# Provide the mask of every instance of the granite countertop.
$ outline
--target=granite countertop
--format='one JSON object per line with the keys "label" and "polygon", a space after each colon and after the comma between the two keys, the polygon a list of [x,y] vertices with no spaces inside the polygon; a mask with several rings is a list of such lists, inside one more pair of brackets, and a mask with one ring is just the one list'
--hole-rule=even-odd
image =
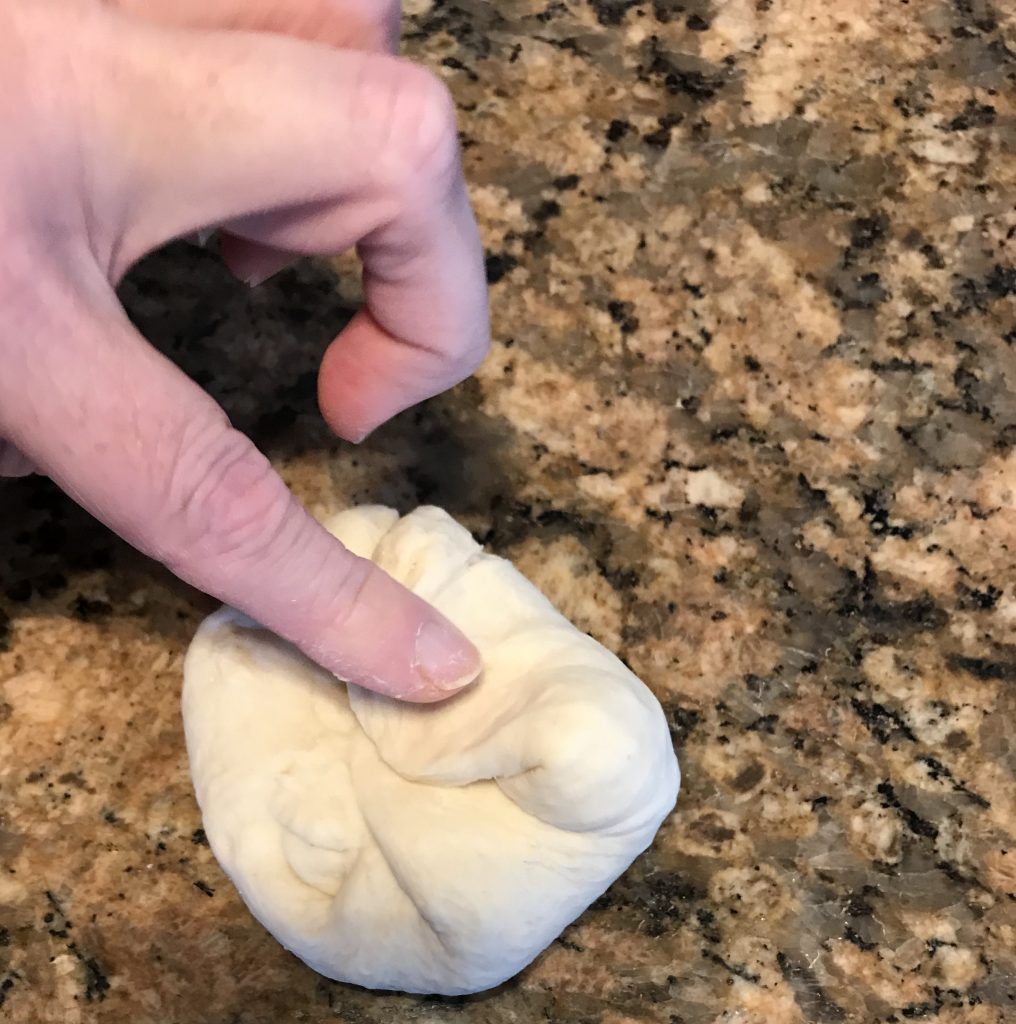
{"label": "granite countertop", "polygon": [[314,367],[357,296],[349,263],[303,265],[253,293],[231,282],[211,254],[179,246],[145,261],[123,287],[130,313],[156,343],[211,389],[315,511],[361,501],[441,504],[534,579],[578,624],[624,656],[664,703],[686,776],[681,803],[651,851],[520,978],[481,998],[443,1000],[374,995],[323,980],[282,950],[249,916],[207,849],[188,777],[179,710],[182,653],[210,603],[125,547],[41,479],[0,484],[0,1016],[7,1020],[149,1024],[416,1021],[711,1024],[923,1021],[990,1024],[1016,1019],[1016,8],[991,1],[700,0],[410,0],[406,49],[444,74],[460,103],[465,157],[488,250],[496,344],[478,378],[386,427],[360,450],[331,438],[314,409]]}

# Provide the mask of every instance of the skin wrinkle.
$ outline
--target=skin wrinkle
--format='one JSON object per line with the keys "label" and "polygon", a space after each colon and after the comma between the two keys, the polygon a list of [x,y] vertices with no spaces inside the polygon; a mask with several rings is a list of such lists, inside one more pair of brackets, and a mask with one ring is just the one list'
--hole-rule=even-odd
{"label": "skin wrinkle", "polygon": [[281,500],[287,508],[292,499],[289,492],[278,487],[275,476],[267,459],[241,433],[230,431],[223,435],[227,442],[213,449],[211,459],[189,470],[191,479],[181,511],[189,533],[195,531],[192,523],[213,523],[212,544],[214,557],[222,559],[226,564],[259,561],[260,552],[271,547],[264,541],[280,528],[279,504]]}
{"label": "skin wrinkle", "polygon": [[[236,238],[263,243],[266,236],[280,246],[285,245],[287,259],[297,255],[310,256],[315,255],[315,246],[304,243],[303,236],[312,236],[322,233],[335,236],[338,240],[335,249],[344,251],[349,245],[342,245],[342,236],[354,237],[374,232],[383,224],[395,216],[396,210],[384,210],[385,205],[393,206],[392,200],[379,196],[371,196],[372,186],[366,185],[359,189],[341,193],[322,193],[303,202],[279,206],[269,210],[256,211],[252,215],[231,220],[224,225]],[[358,220],[351,222],[351,206],[356,210]]]}
{"label": "skin wrinkle", "polygon": [[[74,193],[80,197],[81,232],[93,259],[107,281],[115,287],[128,268],[120,263],[125,234],[136,212],[128,201],[114,202],[111,198],[118,193],[128,194],[112,160],[99,164],[89,159],[88,139],[97,136],[97,128],[103,117],[101,110],[104,106],[99,93],[103,79],[98,79],[94,88],[88,88],[89,75],[83,74],[77,92],[83,125],[91,125],[71,134],[70,145],[74,147],[76,172],[81,183]],[[107,48],[111,78],[119,56],[110,54]]]}
{"label": "skin wrinkle", "polygon": [[329,623],[331,631],[340,633],[348,623],[351,616],[360,603],[365,589],[378,570],[372,563],[350,556],[346,574],[340,582],[330,578],[330,589],[335,596],[336,607],[325,617]]}
{"label": "skin wrinkle", "polygon": [[[181,564],[191,556],[191,545],[187,536],[186,522],[187,510],[193,502],[193,489],[201,483],[201,479],[194,480],[191,467],[197,458],[197,465],[206,457],[201,448],[218,443],[218,432],[209,429],[208,425],[200,421],[190,421],[183,424],[182,429],[175,429],[177,424],[164,424],[169,430],[161,430],[156,438],[168,437],[171,453],[167,471],[158,466],[157,477],[166,472],[166,479],[159,504],[163,510],[169,509],[169,519],[179,524],[165,554],[165,559],[172,569],[177,562]],[[224,416],[220,422],[223,427],[230,430]],[[196,455],[187,455],[196,450]]]}

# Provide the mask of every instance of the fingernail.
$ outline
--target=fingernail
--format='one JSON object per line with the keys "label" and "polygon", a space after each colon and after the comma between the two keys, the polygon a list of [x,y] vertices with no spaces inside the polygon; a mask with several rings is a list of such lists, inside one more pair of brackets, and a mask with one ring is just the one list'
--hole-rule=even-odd
{"label": "fingernail", "polygon": [[474,680],[480,672],[479,658],[474,648],[459,632],[443,621],[429,621],[422,626],[416,638],[415,653],[416,666],[421,676],[436,689],[446,693],[460,690]]}

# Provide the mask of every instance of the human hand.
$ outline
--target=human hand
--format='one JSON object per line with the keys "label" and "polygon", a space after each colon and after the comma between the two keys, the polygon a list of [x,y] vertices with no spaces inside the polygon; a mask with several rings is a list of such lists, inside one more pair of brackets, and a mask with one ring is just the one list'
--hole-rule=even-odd
{"label": "human hand", "polygon": [[319,401],[327,421],[339,435],[356,442],[392,415],[465,379],[480,363],[488,347],[488,316],[482,250],[461,172],[453,104],[438,78],[389,54],[397,35],[398,8],[377,0],[54,0],[44,4],[15,0],[0,9],[0,234],[0,476],[40,469],[103,523],[187,581],[244,611],[346,680],[409,700],[433,701],[473,679],[480,668],[475,648],[437,612],[366,561],[353,556],[312,519],[249,440],[233,428],[215,402],[136,333],[113,291],[131,264],[166,241],[221,226],[223,259],[243,280],[260,281],[296,256],[341,252],[355,245],[364,265],[365,305],[327,351],[319,375]]}

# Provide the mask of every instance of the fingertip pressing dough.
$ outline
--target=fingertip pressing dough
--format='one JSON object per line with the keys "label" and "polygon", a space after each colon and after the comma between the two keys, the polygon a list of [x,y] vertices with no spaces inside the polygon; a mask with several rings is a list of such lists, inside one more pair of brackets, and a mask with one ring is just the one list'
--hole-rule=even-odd
{"label": "fingertip pressing dough", "polygon": [[422,507],[402,518],[392,509],[369,505],[340,513],[325,524],[349,549],[372,560],[445,614],[479,649],[485,669],[477,683],[445,702],[427,705],[401,703],[343,683],[243,615],[225,607],[201,624],[185,663],[183,713],[192,774],[211,848],[256,918],[286,947],[322,975],[371,988],[454,995],[494,988],[526,966],[645,850],[676,801],[680,775],[662,709],[647,687],[612,654],[566,620],[510,562],[484,552],[465,529],[439,508]]}

